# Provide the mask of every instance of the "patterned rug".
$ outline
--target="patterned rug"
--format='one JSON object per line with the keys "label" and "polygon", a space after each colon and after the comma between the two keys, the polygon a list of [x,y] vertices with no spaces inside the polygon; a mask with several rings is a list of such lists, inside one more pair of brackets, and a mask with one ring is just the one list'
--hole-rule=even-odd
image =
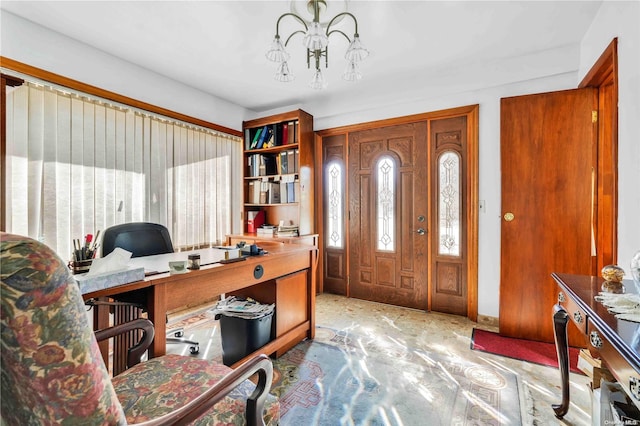
{"label": "patterned rug", "polygon": [[513,373],[490,366],[472,364],[460,359],[446,358],[438,354],[415,350],[402,345],[389,336],[376,337],[360,336],[318,327],[315,341],[303,341],[274,362],[274,382],[271,392],[279,397],[281,405],[281,425],[424,425],[522,425],[518,379]]}

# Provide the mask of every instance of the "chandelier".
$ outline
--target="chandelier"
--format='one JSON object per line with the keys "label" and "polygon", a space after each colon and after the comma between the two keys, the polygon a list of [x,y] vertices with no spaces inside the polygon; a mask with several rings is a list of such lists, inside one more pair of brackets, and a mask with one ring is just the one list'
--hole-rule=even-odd
{"label": "chandelier", "polygon": [[[369,54],[368,50],[363,47],[359,37],[357,20],[354,15],[346,11],[337,14],[325,25],[320,22],[321,11],[325,11],[327,7],[326,0],[309,0],[306,7],[313,16],[313,21],[307,21],[294,12],[283,13],[278,19],[276,25],[276,33],[270,48],[266,54],[268,60],[278,63],[275,79],[282,82],[290,82],[296,77],[290,72],[288,62],[290,55],[285,49],[292,37],[297,34],[304,34],[303,44],[307,51],[307,66],[310,70],[313,63],[315,70],[310,85],[313,89],[321,89],[327,86],[321,70],[321,61],[324,57],[325,68],[328,68],[328,47],[329,37],[335,33],[341,34],[348,40],[349,44],[345,54],[347,66],[341,77],[348,81],[356,81],[361,79],[362,75],[359,69],[359,62],[366,58]],[[281,20],[289,15],[300,23],[304,28],[291,33],[283,44],[280,36],[279,29]],[[345,17],[350,17],[353,21],[355,29],[352,39],[340,29],[331,28]]]}

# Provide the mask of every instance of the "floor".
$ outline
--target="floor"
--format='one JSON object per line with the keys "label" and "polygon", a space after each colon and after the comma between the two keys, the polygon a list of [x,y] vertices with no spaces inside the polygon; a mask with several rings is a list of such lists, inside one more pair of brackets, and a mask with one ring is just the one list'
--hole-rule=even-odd
{"label": "floor", "polygon": [[[470,338],[474,326],[496,332],[491,327],[481,326],[463,317],[415,310],[328,294],[320,294],[316,300],[316,325],[339,330],[358,326],[359,330],[392,336],[410,347],[458,356],[470,362],[481,364],[498,364],[511,370],[518,375],[526,392],[531,396],[531,418],[525,423],[537,425],[591,425],[591,397],[589,387],[590,380],[585,376],[570,373],[571,406],[567,415],[563,420],[556,419],[550,404],[560,403],[560,378],[557,369],[538,365],[477,351],[470,350]],[[200,357],[221,360],[221,347],[218,323],[209,312],[199,311],[196,316],[193,311],[187,315],[183,313],[175,318],[171,318],[169,322],[189,323],[185,337],[198,340],[200,344]],[[186,345],[168,345],[167,352],[188,354],[189,350]],[[317,339],[322,339],[319,332]]]}

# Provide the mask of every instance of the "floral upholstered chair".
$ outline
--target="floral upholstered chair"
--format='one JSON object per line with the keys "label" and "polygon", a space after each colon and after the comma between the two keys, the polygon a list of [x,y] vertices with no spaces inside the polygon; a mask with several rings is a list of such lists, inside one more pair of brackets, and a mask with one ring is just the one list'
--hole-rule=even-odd
{"label": "floral upholstered chair", "polygon": [[[139,355],[144,352],[153,338],[153,324],[144,318],[93,333],[79,289],[65,263],[48,247],[29,238],[3,233],[0,237],[1,318],[1,349],[2,419],[6,425],[53,424],[74,424],[91,425],[140,423],[158,425],[170,424],[227,425],[277,424],[279,420],[279,405],[276,398],[268,394],[272,378],[272,362],[264,355],[256,357],[234,370],[217,363],[185,356],[167,355],[139,363]],[[142,329],[142,342],[130,352],[128,370],[110,379],[96,341],[111,337],[132,327]],[[258,378],[256,386],[247,379],[256,373]]]}

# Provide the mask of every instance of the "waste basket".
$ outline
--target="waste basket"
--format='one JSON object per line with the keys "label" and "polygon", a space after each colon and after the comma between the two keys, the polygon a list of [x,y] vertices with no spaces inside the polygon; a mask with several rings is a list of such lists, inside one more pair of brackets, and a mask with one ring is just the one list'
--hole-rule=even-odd
{"label": "waste basket", "polygon": [[[220,322],[220,326],[223,360],[224,365],[230,366],[269,342],[272,338],[273,332],[273,325],[274,305],[262,305],[252,300],[246,301],[240,298],[233,297],[220,302],[215,312]],[[245,307],[249,305],[249,310]]]}

